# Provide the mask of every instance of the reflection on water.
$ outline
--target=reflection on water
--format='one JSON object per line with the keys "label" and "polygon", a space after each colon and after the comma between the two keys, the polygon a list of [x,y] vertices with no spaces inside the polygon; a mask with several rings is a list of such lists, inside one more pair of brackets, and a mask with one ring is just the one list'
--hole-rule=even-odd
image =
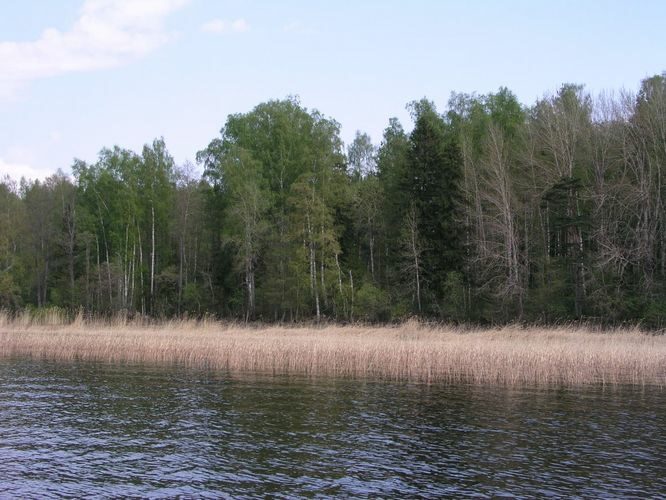
{"label": "reflection on water", "polygon": [[96,364],[61,364],[20,360],[0,360],[0,494],[6,496],[167,496],[232,496],[283,495],[432,497],[475,494],[485,496],[508,494],[531,496],[652,496],[666,494],[666,391],[650,388],[563,390],[484,388],[469,386],[433,386],[339,380],[256,376],[232,377],[188,370],[139,367],[112,367]]}

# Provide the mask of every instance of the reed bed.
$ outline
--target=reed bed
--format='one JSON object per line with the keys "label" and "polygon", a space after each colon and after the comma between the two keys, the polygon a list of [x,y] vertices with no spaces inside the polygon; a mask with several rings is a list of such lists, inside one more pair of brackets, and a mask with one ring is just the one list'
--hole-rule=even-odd
{"label": "reed bed", "polygon": [[613,384],[666,385],[666,336],[642,332],[637,329],[602,331],[581,327],[525,328],[517,326],[472,330],[420,324],[413,321],[397,326],[382,327],[358,326],[291,327],[277,326],[249,326],[211,321],[172,321],[156,324],[144,321],[84,321],[80,316],[69,322],[54,320],[29,320],[23,317],[13,318],[0,314],[0,356],[11,357],[21,356],[68,361],[78,360],[95,362],[169,364],[237,373],[244,372],[361,378],[381,378],[407,381],[515,385],[527,384],[569,386],[592,384]]}

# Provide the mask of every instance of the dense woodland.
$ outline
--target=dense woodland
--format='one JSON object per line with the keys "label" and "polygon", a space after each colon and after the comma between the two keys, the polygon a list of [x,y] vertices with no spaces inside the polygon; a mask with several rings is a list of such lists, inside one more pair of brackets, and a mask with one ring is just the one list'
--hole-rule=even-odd
{"label": "dense woodland", "polygon": [[265,102],[248,112],[229,116],[220,133],[196,155],[201,177],[193,164],[176,165],[161,138],[137,152],[117,147],[102,150],[94,164],[74,160],[71,178],[59,171],[44,181],[4,179],[0,185],[0,307],[10,310],[55,307],[92,314],[138,314],[158,317],[214,315],[218,317],[270,321],[391,321],[413,316],[459,322],[494,323],[512,321],[548,322],[581,319],[611,323],[639,321],[648,326],[662,326],[666,315],[666,73],[642,81],[639,91],[590,96],[581,85],[568,85],[525,108],[506,87],[489,95],[452,94],[444,113],[426,98],[408,105],[414,125],[408,134],[397,119],[391,119],[378,146],[363,132],[346,148],[340,138],[339,123],[317,111],[305,109],[296,98]]}

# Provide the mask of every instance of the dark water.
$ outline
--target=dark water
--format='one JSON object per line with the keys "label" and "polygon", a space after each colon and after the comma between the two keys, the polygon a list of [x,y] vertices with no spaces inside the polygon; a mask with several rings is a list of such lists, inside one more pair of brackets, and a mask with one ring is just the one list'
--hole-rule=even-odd
{"label": "dark water", "polygon": [[430,497],[453,496],[662,496],[666,495],[666,390],[644,388],[557,390],[481,388],[469,386],[433,386],[323,379],[314,381],[256,376],[236,377],[184,370],[0,360],[0,497],[115,496],[165,497],[334,496]]}

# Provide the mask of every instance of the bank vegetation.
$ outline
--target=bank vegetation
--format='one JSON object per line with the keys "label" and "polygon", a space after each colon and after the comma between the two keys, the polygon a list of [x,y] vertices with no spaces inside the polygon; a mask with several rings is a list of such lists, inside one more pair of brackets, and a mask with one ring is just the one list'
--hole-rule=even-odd
{"label": "bank vegetation", "polygon": [[666,336],[642,331],[637,328],[604,331],[578,326],[535,328],[512,326],[490,329],[466,329],[449,326],[423,324],[413,320],[394,326],[309,326],[247,325],[209,320],[156,322],[120,318],[110,321],[86,321],[80,316],[71,322],[58,315],[38,317],[27,314],[10,317],[4,313],[0,318],[0,358],[28,357],[45,360],[171,365],[232,373],[263,373],[279,375],[342,377],[361,379],[384,379],[414,382],[514,385],[576,386],[594,384],[666,385]]}
{"label": "bank vegetation", "polygon": [[297,98],[267,101],[244,112],[220,118],[220,135],[202,138],[196,165],[175,163],[163,138],[149,142],[139,152],[116,146],[103,149],[96,160],[53,166],[54,175],[42,181],[5,178],[0,180],[0,308],[12,309],[60,307],[74,314],[81,307],[89,315],[114,315],[126,310],[130,316],[172,317],[213,315],[230,321],[291,322],[397,322],[413,316],[429,321],[486,324],[523,322],[553,324],[564,321],[593,321],[610,326],[637,322],[655,329],[666,327],[666,73],[638,81],[635,89],[592,95],[583,85],[565,84],[532,103],[523,103],[506,87],[485,95],[454,92],[448,101],[436,103],[425,98],[409,103],[410,124],[390,117],[381,139],[359,131],[350,143],[344,145],[337,120],[302,105]]}

